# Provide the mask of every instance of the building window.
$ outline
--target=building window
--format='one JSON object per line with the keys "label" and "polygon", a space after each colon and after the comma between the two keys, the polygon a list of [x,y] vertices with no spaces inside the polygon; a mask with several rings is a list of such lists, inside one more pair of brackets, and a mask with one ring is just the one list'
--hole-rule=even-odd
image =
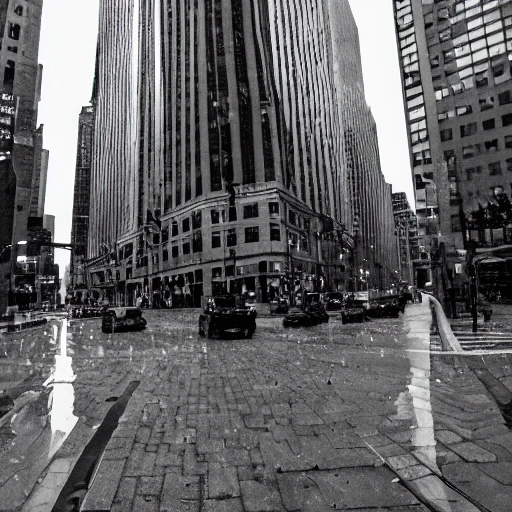
{"label": "building window", "polygon": [[506,160],[507,170],[508,171],[512,171],[512,158],[510,158]]}
{"label": "building window", "polygon": [[169,240],[169,231],[168,227],[166,227],[162,229],[161,234],[161,242],[162,244],[166,244]]}
{"label": "building window", "polygon": [[498,98],[499,104],[500,106],[512,103],[512,94],[510,90],[505,91],[505,92],[498,94]]}
{"label": "building window", "polygon": [[279,203],[277,202],[270,202],[268,203],[269,207],[269,213],[271,216],[274,215],[279,215]]}
{"label": "building window", "polygon": [[245,243],[252,243],[259,242],[259,229],[256,225],[255,227],[249,227],[245,228]]}
{"label": "building window", "polygon": [[173,237],[178,236],[179,232],[178,225],[177,221],[172,221],[171,226],[171,236]]}
{"label": "building window", "polygon": [[212,278],[216,279],[221,278],[222,278],[222,267],[213,267],[212,270]]}
{"label": "building window", "polygon": [[441,136],[441,141],[444,142],[451,140],[452,140],[453,136],[452,135],[452,130],[451,128],[449,129],[441,130],[440,134]]}
{"label": "building window", "polygon": [[491,130],[495,128],[495,119],[489,119],[484,121],[483,121],[482,125],[484,130]]}
{"label": "building window", "polygon": [[220,221],[224,222],[225,221],[224,210],[212,209],[211,212],[211,224],[219,224]]}
{"label": "building window", "polygon": [[483,144],[485,144],[486,151],[491,152],[497,151],[498,149],[498,140],[496,139],[492,139],[494,140],[487,141]]}
{"label": "building window", "polygon": [[270,240],[273,241],[280,241],[281,239],[280,227],[279,224],[274,223],[270,223]]}
{"label": "building window", "polygon": [[229,222],[233,222],[237,220],[237,215],[236,206],[232,205],[230,205],[228,211],[228,220]]}
{"label": "building window", "polygon": [[16,24],[10,23],[9,30],[9,38],[15,40],[19,40],[20,38],[20,25]]}
{"label": "building window", "polygon": [[230,247],[237,245],[237,237],[236,230],[237,229],[233,228],[232,229],[228,229],[226,239],[226,244],[229,248]]}
{"label": "building window", "polygon": [[471,181],[472,179],[472,175],[474,171],[474,169],[472,168],[468,168],[464,171],[466,172],[467,180],[467,181]]}
{"label": "building window", "polygon": [[217,248],[221,247],[221,233],[219,232],[212,232],[212,236],[211,241],[212,248]]}
{"label": "building window", "polygon": [[23,14],[23,6],[19,5],[17,5],[14,9],[14,13],[20,16],[24,15]]}
{"label": "building window", "polygon": [[512,149],[512,137],[510,134],[509,136],[505,136],[505,148]]}
{"label": "building window", "polygon": [[471,112],[472,114],[472,106],[470,105],[464,105],[456,108],[456,112],[457,116],[461,116],[470,114]]}
{"label": "building window", "polygon": [[226,265],[225,268],[225,276],[228,277],[234,277],[235,275],[235,265]]}
{"label": "building window", "polygon": [[503,117],[502,118],[502,123],[503,127],[509,126],[512,125],[512,113],[501,116]]}
{"label": "building window", "polygon": [[480,106],[480,110],[483,111],[494,108],[494,97],[490,97],[484,98],[480,98],[479,101]]}
{"label": "building window", "polygon": [[309,249],[309,242],[308,237],[306,234],[302,234],[300,240],[300,249],[303,251],[308,251]]}
{"label": "building window", "polygon": [[461,232],[461,228],[460,215],[452,215],[451,218],[451,226],[452,232]]}
{"label": "building window", "polygon": [[471,144],[470,146],[465,146],[462,151],[463,153],[463,158],[470,158],[474,156],[474,148]]}
{"label": "building window", "polygon": [[190,254],[190,243],[188,239],[186,239],[185,241],[184,239],[182,246],[183,254],[186,255]]}
{"label": "building window", "polygon": [[488,79],[487,72],[483,72],[485,73],[479,73],[475,75],[475,79],[476,85],[478,88],[482,87],[486,87],[488,84]]}
{"label": "building window", "polygon": [[461,126],[460,127],[460,136],[463,137],[469,136],[473,135],[477,133],[477,127],[476,123],[469,123],[469,124]]}
{"label": "building window", "polygon": [[171,257],[174,258],[178,258],[179,254],[179,250],[178,245],[172,245],[171,250]]}
{"label": "building window", "polygon": [[489,174],[492,175],[497,175],[502,174],[501,165],[501,163],[500,162],[496,162],[494,163],[490,163],[489,166]]}
{"label": "building window", "polygon": [[288,213],[288,219],[291,225],[297,225],[297,216],[296,212],[290,209]]}
{"label": "building window", "polygon": [[188,217],[182,220],[182,232],[184,233],[190,231],[190,220]]}
{"label": "building window", "polygon": [[244,219],[253,218],[259,217],[258,216],[258,206],[257,202],[252,204],[244,205],[243,210]]}
{"label": "building window", "polygon": [[202,216],[201,211],[197,211],[192,213],[192,227],[193,229],[197,229],[201,228],[202,222]]}
{"label": "building window", "polygon": [[193,236],[192,247],[194,253],[203,251],[202,250],[202,235],[201,231],[196,231],[198,232],[194,232]]}

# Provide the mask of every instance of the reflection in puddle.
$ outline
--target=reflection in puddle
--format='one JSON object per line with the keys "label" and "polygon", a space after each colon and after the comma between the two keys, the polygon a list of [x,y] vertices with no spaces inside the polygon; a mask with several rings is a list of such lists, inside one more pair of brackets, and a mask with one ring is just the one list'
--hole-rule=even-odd
{"label": "reflection in puddle", "polygon": [[[72,359],[68,354],[68,327],[67,320],[61,320],[52,325],[48,332],[52,337],[51,343],[55,348],[55,365],[51,375],[43,385],[38,379],[42,374],[35,374],[32,381],[34,389],[24,391],[14,399],[14,407],[1,420],[5,429],[3,434],[6,441],[2,447],[2,463],[0,469],[0,505],[7,502],[13,511],[18,509],[24,502],[43,471],[75,427],[78,419],[74,414],[74,394],[73,383],[76,377],[72,368]],[[36,366],[41,363],[37,360],[48,350],[49,342],[47,334],[42,340],[35,335],[32,342],[27,336],[20,352],[21,357],[11,359],[19,367],[24,359],[35,361]],[[17,349],[22,341],[11,338],[8,343]],[[9,346],[10,354],[15,352]]]}
{"label": "reflection in puddle", "polygon": [[50,408],[50,419],[52,434],[49,450],[48,458],[51,459],[69,435],[78,421],[78,417],[73,414],[74,406],[74,392],[73,383],[76,377],[72,368],[72,358],[67,355],[67,351],[68,325],[67,320],[63,320],[60,325],[60,354],[55,356],[56,361],[54,375],[45,383],[48,385],[53,384],[53,389],[49,400]]}

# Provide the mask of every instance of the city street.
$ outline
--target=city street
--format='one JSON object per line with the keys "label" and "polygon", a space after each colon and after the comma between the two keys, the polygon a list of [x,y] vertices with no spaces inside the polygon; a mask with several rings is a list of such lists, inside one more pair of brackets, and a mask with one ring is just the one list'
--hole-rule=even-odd
{"label": "city street", "polygon": [[[363,324],[343,325],[337,315],[327,324],[296,330],[282,328],[282,318],[258,318],[254,339],[208,340],[197,335],[198,310],[144,310],[149,325],[144,333],[102,334],[99,319],[71,321],[68,335],[53,326],[2,336],[0,348],[2,414],[1,427],[0,511],[51,510],[63,488],[62,500],[82,500],[89,488],[81,510],[144,511],[264,511],[391,510],[399,512],[431,510],[450,511],[509,511],[512,458],[512,437],[497,407],[468,364],[472,359],[435,353],[430,360],[428,329],[426,338],[419,335],[423,324],[429,329],[428,306],[414,305],[399,319],[382,319]],[[512,364],[499,355],[500,378],[510,385]],[[476,507],[448,486],[441,476],[469,495]],[[116,406],[123,407],[113,425],[110,416]],[[95,455],[91,445],[107,447]]]}

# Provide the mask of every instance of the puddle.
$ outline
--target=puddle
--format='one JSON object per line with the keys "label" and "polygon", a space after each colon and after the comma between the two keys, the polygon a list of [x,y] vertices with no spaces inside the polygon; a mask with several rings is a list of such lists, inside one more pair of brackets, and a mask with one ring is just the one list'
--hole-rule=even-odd
{"label": "puddle", "polygon": [[[42,372],[40,380],[14,382],[11,393],[15,396],[14,405],[0,420],[2,431],[2,464],[0,468],[0,503],[7,503],[14,508],[21,505],[31,491],[37,480],[74,428],[78,420],[74,413],[74,394],[73,383],[76,377],[72,367],[72,358],[69,354],[67,320],[62,320],[44,330],[40,342],[36,335],[21,338],[17,348],[18,358],[12,362],[12,367],[22,364],[25,356],[29,362],[31,357],[35,361],[34,353],[54,345],[56,351],[48,358],[54,360],[50,377],[43,383]],[[26,361],[23,366],[33,368],[33,364],[28,365]],[[10,355],[15,350],[10,347]]]}

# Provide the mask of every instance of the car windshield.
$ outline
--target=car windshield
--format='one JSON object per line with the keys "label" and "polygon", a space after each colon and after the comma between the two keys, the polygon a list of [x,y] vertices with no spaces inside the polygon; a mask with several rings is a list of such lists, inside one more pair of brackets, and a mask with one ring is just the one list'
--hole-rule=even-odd
{"label": "car windshield", "polygon": [[232,308],[236,307],[236,300],[234,296],[218,296],[213,298],[215,303],[216,308],[217,307],[227,307]]}

